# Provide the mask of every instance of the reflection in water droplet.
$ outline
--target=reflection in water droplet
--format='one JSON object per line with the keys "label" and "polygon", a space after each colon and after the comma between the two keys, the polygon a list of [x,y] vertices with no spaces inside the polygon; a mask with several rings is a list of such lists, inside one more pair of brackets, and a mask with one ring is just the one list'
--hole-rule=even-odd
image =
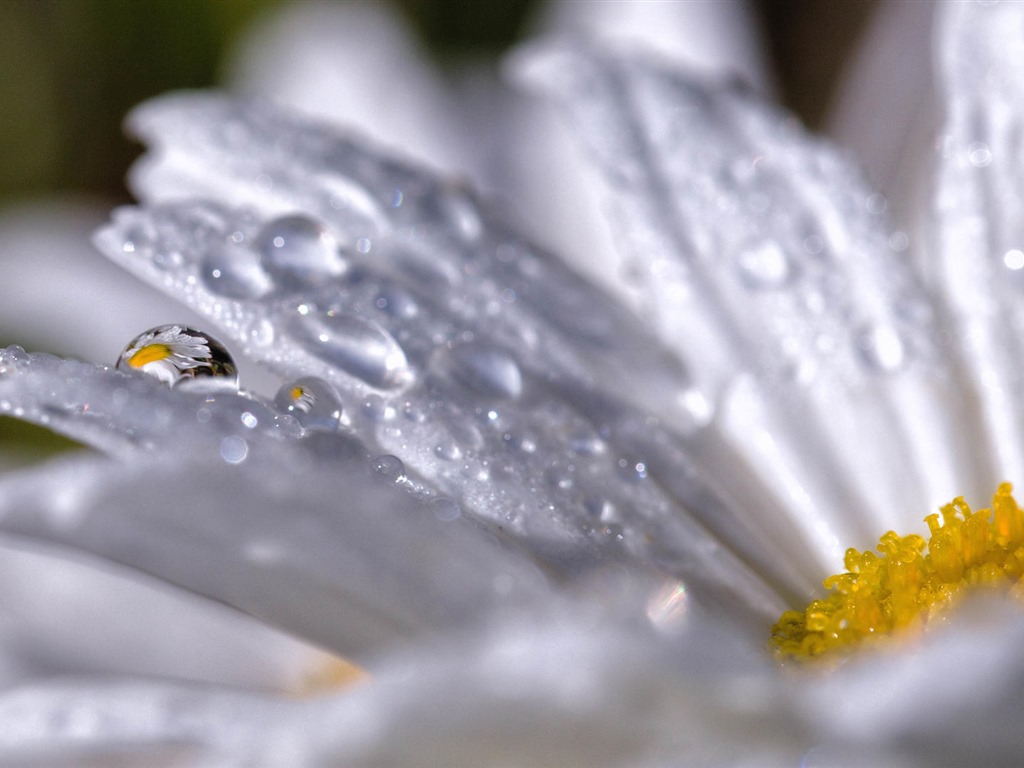
{"label": "reflection in water droplet", "polygon": [[697,427],[706,426],[712,419],[714,415],[714,408],[710,400],[698,388],[690,387],[683,391],[679,396],[680,402],[685,412],[690,419],[692,426]]}
{"label": "reflection in water droplet", "polygon": [[671,579],[663,582],[661,586],[649,595],[646,607],[646,614],[651,623],[658,629],[671,634],[680,630],[688,611],[689,601],[685,584],[680,581]]}
{"label": "reflection in water droplet", "polygon": [[120,370],[141,372],[154,377],[170,386],[197,389],[221,389],[238,390],[237,370],[232,358],[224,346],[205,333],[180,325],[161,325],[153,328],[139,335],[128,344],[120,355],[115,367]]}
{"label": "reflection in water droplet", "polygon": [[335,365],[373,387],[392,388],[406,383],[411,376],[404,352],[395,339],[379,325],[345,313],[325,313],[309,311],[306,315],[299,314],[290,325],[291,333],[307,350],[326,362]]}
{"label": "reflection in water droplet", "polygon": [[749,288],[758,289],[768,289],[782,287],[790,277],[791,271],[789,259],[779,245],[773,241],[768,241],[742,252],[737,258],[737,264],[741,281]]}
{"label": "reflection in water droplet", "polygon": [[405,467],[401,459],[393,455],[382,455],[373,459],[371,463],[371,468],[375,475],[391,483],[397,483],[405,480]]}
{"label": "reflection in water droplet", "polygon": [[263,265],[272,275],[291,285],[298,285],[325,280],[343,274],[347,265],[340,255],[335,238],[324,225],[304,216],[292,215],[276,219],[267,223],[256,238],[257,247],[262,257]]}
{"label": "reflection in water droplet", "polygon": [[205,286],[212,292],[225,297],[241,299],[256,299],[268,293],[273,289],[273,283],[261,264],[259,258],[255,253],[232,243],[223,243],[210,250],[202,260],[200,271]]}
{"label": "reflection in water droplet", "polygon": [[502,350],[481,344],[468,343],[455,347],[451,352],[452,369],[457,379],[480,394],[489,397],[515,399],[522,393],[522,377],[518,364],[510,355]]}
{"label": "reflection in water droplet", "polygon": [[904,364],[906,357],[906,348],[896,329],[889,325],[878,324],[869,327],[860,333],[858,340],[858,345],[863,361],[868,365],[878,371],[885,373],[891,373],[897,371]]}
{"label": "reflection in water droplet", "polygon": [[275,405],[281,412],[294,416],[305,430],[333,431],[338,428],[342,414],[341,402],[334,388],[328,382],[316,377],[303,377],[290,384],[286,384],[279,389],[274,398]]}
{"label": "reflection in water droplet", "polygon": [[1024,251],[1017,249],[1011,249],[1006,252],[1003,257],[1003,263],[1010,271],[1018,271],[1024,268]]}

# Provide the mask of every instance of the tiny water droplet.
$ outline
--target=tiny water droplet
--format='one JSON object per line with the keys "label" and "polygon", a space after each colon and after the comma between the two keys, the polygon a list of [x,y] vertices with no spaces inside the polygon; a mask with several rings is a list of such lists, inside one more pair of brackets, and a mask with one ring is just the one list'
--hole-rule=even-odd
{"label": "tiny water droplet", "polygon": [[273,283],[256,254],[249,250],[233,243],[221,243],[208,251],[201,262],[200,271],[203,282],[207,289],[216,294],[230,298],[243,299],[254,299],[265,295],[273,289]]}
{"label": "tiny water droplet", "polygon": [[404,463],[397,456],[391,455],[383,455],[372,459],[371,468],[375,475],[391,483],[399,483],[406,479]]}
{"label": "tiny water droplet", "polygon": [[901,369],[906,359],[906,348],[898,332],[891,325],[883,324],[875,324],[863,330],[859,335],[857,344],[863,361],[872,368],[883,373],[891,373]]}
{"label": "tiny water droplet", "polygon": [[462,456],[462,452],[458,445],[450,441],[446,441],[435,445],[434,452],[436,456],[447,461],[454,461],[459,460]]}
{"label": "tiny water droplet", "polygon": [[975,167],[980,168],[988,166],[992,160],[992,154],[988,145],[982,142],[976,142],[969,145],[968,150],[968,158],[970,163]]}
{"label": "tiny water droplet", "polygon": [[869,195],[866,201],[866,208],[869,213],[876,215],[882,214],[886,211],[888,203],[886,199],[883,195],[876,193]]}
{"label": "tiny water droplet", "polygon": [[457,379],[485,397],[515,399],[521,394],[523,385],[521,372],[514,358],[504,351],[487,345],[471,342],[454,347],[451,351],[452,370]]}
{"label": "tiny water droplet", "polygon": [[262,257],[263,266],[273,275],[287,284],[294,286],[318,282],[341,275],[347,266],[339,252],[336,240],[328,228],[321,223],[304,216],[291,215],[275,219],[267,223],[256,238],[257,247]]}
{"label": "tiny water droplet", "polygon": [[224,346],[207,334],[181,325],[161,325],[153,328],[139,335],[128,344],[118,358],[115,368],[126,371],[138,371],[156,378],[170,386],[197,389],[221,389],[238,390],[237,369],[231,356]]}
{"label": "tiny water droplet", "polygon": [[1024,269],[1024,251],[1017,249],[1010,249],[1003,256],[1003,262],[1007,269],[1015,272]]}
{"label": "tiny water droplet", "polygon": [[386,421],[392,419],[395,414],[395,410],[382,396],[375,394],[370,394],[364,400],[362,406],[363,413],[372,421]]}
{"label": "tiny water droplet", "polygon": [[282,386],[275,395],[274,404],[283,413],[293,416],[306,430],[333,431],[338,428],[342,415],[341,401],[333,386],[325,380],[315,377],[303,377],[289,384]]}
{"label": "tiny water droplet", "polygon": [[451,498],[442,496],[432,499],[428,502],[428,506],[438,520],[445,522],[451,522],[457,519],[461,516],[461,511],[458,504]]}
{"label": "tiny water droplet", "polygon": [[377,324],[346,313],[326,313],[311,311],[304,315],[299,314],[290,325],[291,333],[303,347],[324,361],[337,366],[368,384],[380,388],[394,388],[407,383],[411,376],[405,354],[398,342],[385,330]]}
{"label": "tiny water droplet", "polygon": [[768,241],[742,252],[737,259],[740,279],[748,288],[759,289],[768,289],[781,287],[787,282],[791,274],[791,269],[789,259],[778,243]]}
{"label": "tiny water droplet", "polygon": [[238,464],[245,460],[248,454],[248,445],[243,438],[236,436],[227,436],[221,440],[220,447],[220,454],[223,460],[230,464]]}
{"label": "tiny water droplet", "polygon": [[258,419],[253,413],[246,411],[241,414],[240,419],[244,426],[249,429],[255,429],[258,425]]}
{"label": "tiny water droplet", "polygon": [[416,315],[418,311],[418,307],[414,298],[405,290],[396,286],[388,286],[381,289],[374,305],[392,317],[399,318],[410,318]]}

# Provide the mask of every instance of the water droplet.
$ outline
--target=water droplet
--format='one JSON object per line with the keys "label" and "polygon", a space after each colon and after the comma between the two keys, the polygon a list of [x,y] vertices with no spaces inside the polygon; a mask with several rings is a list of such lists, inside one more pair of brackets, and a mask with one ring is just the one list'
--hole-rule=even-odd
{"label": "water droplet", "polygon": [[204,285],[212,292],[225,297],[241,299],[256,299],[268,293],[273,289],[273,282],[263,267],[258,256],[251,251],[233,243],[222,243],[208,251],[201,263],[200,272]]}
{"label": "water droplet", "polygon": [[253,413],[246,411],[241,414],[240,419],[244,426],[249,429],[255,429],[258,425],[258,419]]}
{"label": "water droplet", "polygon": [[454,461],[459,460],[462,456],[462,452],[458,445],[450,441],[446,441],[435,445],[434,452],[438,457],[447,461]]}
{"label": "water droplet", "polygon": [[755,247],[744,251],[737,258],[740,279],[748,288],[761,289],[777,288],[784,285],[792,274],[789,260],[780,246],[775,241],[768,241],[760,244]]}
{"label": "water droplet", "polygon": [[480,219],[475,202],[466,194],[460,191],[447,194],[442,198],[441,205],[447,217],[449,225],[467,241],[471,241],[479,238],[482,231],[483,225]]}
{"label": "water droplet", "polygon": [[866,201],[866,208],[869,213],[876,215],[882,214],[886,211],[888,203],[885,197],[880,194],[876,193],[870,195]]}
{"label": "water droplet", "polygon": [[371,421],[386,421],[392,419],[395,414],[395,410],[382,396],[375,394],[371,394],[366,397],[362,405],[363,412]]}
{"label": "water droplet", "polygon": [[238,464],[246,459],[248,452],[248,445],[243,438],[236,436],[227,436],[221,440],[220,447],[220,454],[223,460],[230,464]]}
{"label": "water droplet", "polygon": [[249,327],[249,337],[254,344],[260,347],[266,347],[273,343],[275,336],[274,326],[271,321],[266,318],[256,318]]}
{"label": "water droplet", "polygon": [[901,368],[906,358],[906,348],[896,329],[889,325],[883,324],[877,324],[867,328],[859,335],[858,345],[863,361],[871,367],[881,372],[888,373],[894,372]]}
{"label": "water droplet", "polygon": [[340,399],[332,385],[325,380],[315,377],[303,377],[290,384],[286,384],[279,389],[274,399],[274,404],[281,412],[294,416],[305,430],[335,431],[341,422],[342,410]]}
{"label": "water droplet", "polygon": [[186,387],[196,389],[225,389],[236,390],[238,386],[237,370],[232,358],[224,346],[205,333],[180,325],[161,325],[153,328],[139,335],[128,344],[120,355],[115,367],[120,370],[141,372],[154,377],[173,387]]}
{"label": "water droplet", "polygon": [[417,314],[418,308],[414,298],[405,290],[396,286],[388,286],[381,289],[374,305],[392,317],[399,318],[411,318]]}
{"label": "water droplet", "polygon": [[451,350],[452,371],[457,379],[485,397],[516,399],[521,394],[523,385],[521,372],[517,363],[510,355],[502,350],[484,344],[467,343],[458,346]]}
{"label": "water droplet", "polygon": [[992,160],[992,154],[988,145],[982,142],[976,142],[969,145],[968,150],[968,159],[972,166],[980,168],[988,166]]}
{"label": "water droplet", "polygon": [[1003,257],[1003,262],[1006,267],[1013,271],[1018,271],[1024,268],[1024,251],[1017,249],[1011,249],[1006,252]]}
{"label": "water droplet", "polygon": [[304,216],[290,215],[267,222],[255,240],[265,268],[277,278],[293,286],[322,281],[343,274],[347,265],[340,255],[335,238],[323,224]]}
{"label": "water droplet", "polygon": [[391,455],[384,455],[374,458],[371,462],[371,468],[375,475],[391,483],[399,483],[406,479],[404,463],[397,456]]}
{"label": "water droplet", "polygon": [[377,324],[346,313],[325,313],[311,311],[295,318],[290,328],[293,335],[306,349],[324,361],[335,365],[372,386],[380,388],[394,388],[406,383],[411,377],[404,351],[394,338]]}
{"label": "water droplet", "polygon": [[705,426],[711,421],[714,414],[714,408],[710,400],[697,388],[691,387],[684,390],[679,396],[680,404],[694,427],[700,427]]}
{"label": "water droplet", "polygon": [[454,500],[448,497],[438,497],[428,501],[428,506],[438,520],[445,522],[450,522],[459,518],[461,514],[459,506]]}
{"label": "water droplet", "polygon": [[356,249],[359,253],[364,254],[369,253],[372,247],[372,241],[368,238],[364,238],[357,239],[356,245]]}

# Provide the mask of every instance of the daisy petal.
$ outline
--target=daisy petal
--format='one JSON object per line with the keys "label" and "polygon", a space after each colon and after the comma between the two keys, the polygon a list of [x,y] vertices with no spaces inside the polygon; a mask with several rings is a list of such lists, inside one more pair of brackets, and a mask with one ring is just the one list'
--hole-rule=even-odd
{"label": "daisy petal", "polygon": [[[875,529],[899,519],[916,523],[920,511],[956,492],[979,487],[970,456],[959,440],[967,416],[944,352],[934,341],[934,319],[902,252],[907,243],[888,239],[883,216],[885,200],[869,191],[846,158],[804,134],[791,119],[734,85],[700,82],[649,59],[602,53],[587,45],[563,44],[520,54],[513,66],[525,80],[561,101],[613,194],[620,239],[643,282],[661,336],[684,356],[716,419],[706,444],[727,443],[709,462],[736,484],[770,489],[798,518],[806,545],[822,559],[836,561],[844,544],[872,541]],[[764,490],[749,492],[751,505]]]}
{"label": "daisy petal", "polygon": [[942,64],[940,82],[946,113],[940,148],[937,191],[934,202],[936,277],[953,317],[945,341],[963,359],[967,377],[978,396],[979,419],[988,433],[988,440],[980,444],[993,454],[981,458],[991,466],[996,478],[1024,479],[1024,408],[1018,394],[1024,379],[1022,335],[1024,319],[1020,298],[1024,289],[1024,156],[1021,151],[1024,132],[1020,111],[1024,79],[1024,7],[1018,4],[945,3],[940,21]]}
{"label": "daisy petal", "polygon": [[330,464],[310,462],[307,455],[267,443],[237,464],[179,455],[172,461],[165,455],[123,464],[91,458],[24,472],[0,483],[0,531],[90,552],[228,604],[341,653],[363,660],[393,642],[460,623],[498,602],[520,602],[548,591],[543,578],[527,562],[503,549],[440,499],[417,499],[387,478],[374,477],[363,454],[340,443]]}
{"label": "daisy petal", "polygon": [[[814,588],[808,572],[769,555],[771,542],[731,511],[724,484],[709,486],[687,457],[687,439],[705,416],[680,364],[630,313],[543,252],[513,234],[467,191],[352,142],[325,126],[304,123],[269,109],[194,94],[160,100],[137,110],[131,125],[156,147],[136,177],[142,191],[184,194],[200,189],[254,206],[240,209],[198,200],[122,210],[96,240],[108,256],[155,284],[177,293],[236,339],[245,353],[287,377],[314,374],[330,381],[342,395],[350,429],[375,452],[395,455],[431,485],[457,499],[469,513],[525,541],[533,553],[565,573],[607,558],[655,563],[762,618],[780,602],[772,590],[793,598]],[[252,292],[223,289],[212,277],[210,254],[220,258],[229,247],[232,264],[244,264]],[[745,563],[764,564],[767,588]]]}

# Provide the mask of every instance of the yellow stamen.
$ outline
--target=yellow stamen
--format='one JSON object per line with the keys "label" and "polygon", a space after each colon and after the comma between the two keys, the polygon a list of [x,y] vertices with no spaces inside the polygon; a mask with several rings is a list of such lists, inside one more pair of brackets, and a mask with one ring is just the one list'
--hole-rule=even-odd
{"label": "yellow stamen", "polygon": [[170,347],[164,344],[155,343],[147,345],[135,352],[128,361],[128,364],[135,368],[140,368],[152,362],[163,360],[171,356],[173,352]]}
{"label": "yellow stamen", "polygon": [[1024,514],[1012,495],[1012,485],[1003,482],[993,498],[992,509],[973,511],[961,496],[941,508],[940,513],[925,517],[931,535],[927,541],[919,535],[900,536],[891,531],[882,536],[877,549],[880,554],[847,549],[844,564],[848,572],[828,577],[823,584],[830,594],[813,602],[803,611],[786,611],[772,629],[771,643],[778,657],[805,660],[827,654],[832,655],[861,645],[882,643],[895,634],[914,636],[967,589],[980,586],[1024,589]]}

